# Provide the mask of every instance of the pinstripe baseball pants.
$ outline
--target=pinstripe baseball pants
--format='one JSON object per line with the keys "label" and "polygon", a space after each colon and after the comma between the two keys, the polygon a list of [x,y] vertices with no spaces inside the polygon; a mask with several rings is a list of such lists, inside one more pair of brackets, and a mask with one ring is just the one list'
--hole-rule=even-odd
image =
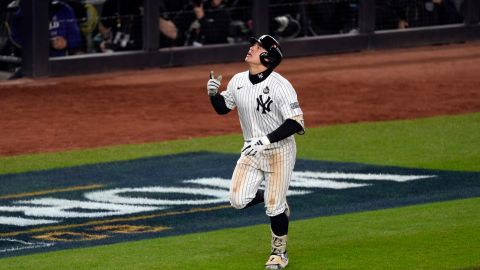
{"label": "pinstripe baseball pants", "polygon": [[278,215],[284,212],[286,208],[286,197],[296,159],[296,145],[293,136],[282,141],[272,144],[262,152],[254,156],[241,156],[237,162],[232,178],[230,189],[230,202],[233,207],[237,209],[242,209],[251,201],[255,198],[256,193],[263,182],[265,187],[265,201],[266,215],[272,217]]}

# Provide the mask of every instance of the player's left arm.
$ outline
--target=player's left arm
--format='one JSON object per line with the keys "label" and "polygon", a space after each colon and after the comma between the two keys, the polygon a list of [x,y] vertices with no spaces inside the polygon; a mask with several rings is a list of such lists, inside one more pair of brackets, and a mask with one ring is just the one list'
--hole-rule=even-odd
{"label": "player's left arm", "polygon": [[297,133],[301,135],[305,133],[303,114],[299,115],[286,119],[286,121],[275,130],[266,136],[269,140],[271,144],[272,143],[280,141],[285,139]]}
{"label": "player's left arm", "polygon": [[301,135],[305,134],[305,126],[304,121],[303,112],[298,101],[296,92],[291,84],[286,80],[284,80],[283,83],[278,85],[279,92],[278,96],[283,98],[276,98],[281,100],[278,109],[285,120],[278,128],[269,134],[267,136],[271,143],[277,142],[285,139],[297,133]]}

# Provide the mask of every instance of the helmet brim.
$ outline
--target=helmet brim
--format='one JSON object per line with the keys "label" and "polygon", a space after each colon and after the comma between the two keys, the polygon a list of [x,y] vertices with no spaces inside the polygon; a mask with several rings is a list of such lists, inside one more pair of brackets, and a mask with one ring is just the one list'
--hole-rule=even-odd
{"label": "helmet brim", "polygon": [[257,43],[261,45],[263,48],[263,43],[262,45],[261,41],[254,37],[250,37],[249,39],[249,43],[252,45],[256,44]]}

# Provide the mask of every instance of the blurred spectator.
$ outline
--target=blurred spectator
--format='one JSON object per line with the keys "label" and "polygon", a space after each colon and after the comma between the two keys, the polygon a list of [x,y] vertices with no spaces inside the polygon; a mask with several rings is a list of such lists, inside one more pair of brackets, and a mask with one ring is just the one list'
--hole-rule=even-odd
{"label": "blurred spectator", "polygon": [[200,25],[200,28],[198,32],[196,32],[196,41],[202,44],[210,44],[227,43],[227,39],[230,34],[230,25],[231,19],[229,14],[224,5],[223,0],[211,0],[203,2],[203,5],[198,6],[194,8],[194,12],[197,19]]}
{"label": "blurred spectator", "polygon": [[143,6],[143,0],[106,0],[102,8],[101,19],[98,29],[100,36],[95,40],[99,45],[100,51],[105,52],[131,50],[140,50],[142,47],[142,28]]}
{"label": "blurred spectator", "polygon": [[411,0],[408,6],[408,20],[411,27],[429,26],[436,25],[450,24],[455,23],[460,23],[463,21],[463,17],[461,16],[452,0]]}
{"label": "blurred spectator", "polygon": [[182,1],[172,1],[164,0],[159,2],[159,31],[160,29],[159,46],[161,48],[166,47],[170,47],[178,45],[177,42],[179,34],[179,30],[175,24],[174,21],[179,11],[183,10],[183,5]]}
{"label": "blurred spectator", "polygon": [[[80,32],[75,15],[72,8],[69,5],[62,1],[54,0],[49,2],[49,13],[50,19],[49,28],[50,50],[50,56],[53,57],[70,55],[78,52],[80,41]],[[19,5],[12,22],[11,31],[10,45],[17,56],[21,56],[21,47],[23,42],[19,27],[21,23],[22,15]]]}
{"label": "blurred spectator", "polygon": [[[95,39],[100,51],[105,52],[129,50],[138,50],[142,48],[143,29],[142,28],[143,4],[143,0],[107,0],[102,7],[102,18],[98,28],[99,34]],[[178,45],[178,29],[174,22],[176,15],[184,6],[181,0],[179,1],[159,0],[159,47],[169,47]]]}
{"label": "blurred spectator", "polygon": [[231,19],[229,13],[225,7],[222,0],[192,0],[187,4],[182,12],[176,18],[175,23],[179,30],[179,34],[178,38],[183,41],[186,46],[201,46],[207,44],[212,44],[227,43],[230,32],[230,25]]}
{"label": "blurred spectator", "polygon": [[252,8],[252,0],[230,0],[225,3],[226,8],[229,12],[231,19],[230,27],[231,43],[247,41],[251,37],[253,36]]}
{"label": "blurred spectator", "polygon": [[[77,53],[79,49],[80,39],[80,32],[75,15],[72,8],[63,1],[54,0],[49,2],[49,15],[50,21],[49,23],[50,57],[54,57],[70,55]],[[6,55],[20,57],[22,56],[23,37],[20,28],[22,17],[19,0],[14,0],[8,4],[7,9],[14,14],[8,23],[8,40],[6,44],[1,50],[0,55]],[[13,79],[22,77],[22,72],[19,64],[0,63],[0,69],[13,72],[13,75],[8,79]]]}
{"label": "blurred spectator", "polygon": [[306,0],[305,6],[307,21],[309,29],[309,34],[316,36],[317,35],[322,35],[346,33],[350,33],[355,30],[357,26],[358,10],[358,0],[327,1],[321,2],[313,0]]}
{"label": "blurred spectator", "polygon": [[463,0],[451,0],[452,3],[455,7],[458,13],[462,15],[465,15],[465,1]]}
{"label": "blurred spectator", "polygon": [[62,56],[74,54],[79,51],[80,39],[80,32],[73,9],[63,1],[54,0],[50,2],[49,10],[50,16],[50,22],[49,29],[51,44],[50,56]]}
{"label": "blurred spectator", "polygon": [[[301,16],[300,7],[301,3],[296,0],[270,0],[269,5],[270,27],[269,32],[275,37],[284,39],[298,36],[301,30],[300,18]],[[239,42],[248,40],[253,34],[253,24],[251,11],[252,9],[253,1],[247,0],[234,0],[226,2],[226,6],[231,16],[231,28],[230,33],[232,37],[232,42]]]}
{"label": "blurred spectator", "polygon": [[299,22],[301,16],[300,11],[300,5],[299,1],[293,0],[271,0],[270,3],[270,32],[275,36],[279,38],[292,38],[298,36],[301,30],[301,26]]}
{"label": "blurred spectator", "polygon": [[176,38],[177,38],[178,34],[178,30],[173,22],[173,21],[163,18],[165,17],[160,17],[159,20],[160,39],[160,43],[159,47],[162,48],[160,47],[174,46]]}
{"label": "blurred spectator", "polygon": [[407,13],[407,9],[411,0],[376,0],[376,15],[375,28],[376,30],[395,29],[404,29],[408,27]]}
{"label": "blurred spectator", "polygon": [[93,51],[93,41],[92,41],[94,34],[96,34],[99,18],[97,9],[90,3],[83,0],[62,0],[66,3],[71,6],[73,10],[78,21],[77,22],[80,28],[81,34],[81,38],[80,51],[89,53]]}
{"label": "blurred spectator", "polygon": [[15,2],[16,1],[8,0],[0,0],[0,12],[3,12],[7,10],[9,5],[13,3],[11,2]]}
{"label": "blurred spectator", "polygon": [[[21,57],[21,46],[13,37],[14,34],[13,31],[17,32],[16,28],[19,24],[19,18],[18,14],[19,4],[19,0],[6,0],[8,1],[2,0],[0,2],[1,29],[0,55],[4,56],[8,56]],[[0,61],[0,70],[4,71],[13,72],[20,66],[16,63]]]}

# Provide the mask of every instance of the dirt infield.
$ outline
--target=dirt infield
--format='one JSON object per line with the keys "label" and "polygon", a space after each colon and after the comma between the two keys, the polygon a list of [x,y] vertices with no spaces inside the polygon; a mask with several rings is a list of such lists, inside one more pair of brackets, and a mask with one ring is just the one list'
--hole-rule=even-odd
{"label": "dirt infield", "polygon": [[[206,82],[211,69],[224,75],[223,87],[235,73],[246,70],[246,65],[241,62],[233,64],[223,64],[82,76],[30,80],[24,79],[0,83],[0,156],[77,149],[112,145],[149,142],[233,133],[240,133],[236,112],[226,116],[218,116],[212,109],[206,94]],[[403,119],[480,111],[480,42],[460,45],[439,46],[410,49],[286,59],[278,69],[296,88],[308,127],[338,123]]]}

